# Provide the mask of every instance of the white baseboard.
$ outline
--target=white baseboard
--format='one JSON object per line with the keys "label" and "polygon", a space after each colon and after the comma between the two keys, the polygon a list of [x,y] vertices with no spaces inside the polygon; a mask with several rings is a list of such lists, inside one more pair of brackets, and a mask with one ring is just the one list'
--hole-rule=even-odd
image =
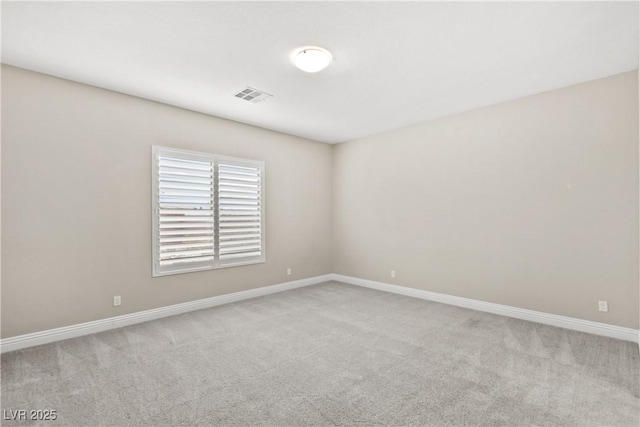
{"label": "white baseboard", "polygon": [[331,274],[324,275],[272,285],[218,296],[168,306],[79,324],[42,331],[8,338],[0,340],[0,349],[2,353],[95,333],[166,317],[257,297],[321,283],[332,280]]}
{"label": "white baseboard", "polygon": [[500,315],[559,327],[633,342],[639,343],[640,331],[634,329],[569,317],[487,302],[428,291],[380,282],[337,274],[330,274],[332,280],[392,293],[433,301]]}
{"label": "white baseboard", "polygon": [[228,294],[119,316],[12,337],[0,340],[0,351],[3,353],[113,329],[175,315],[298,288],[317,284],[332,280],[369,288],[476,310],[589,333],[639,343],[639,331],[634,329],[514,307],[444,294],[337,274],[328,274],[299,280]]}

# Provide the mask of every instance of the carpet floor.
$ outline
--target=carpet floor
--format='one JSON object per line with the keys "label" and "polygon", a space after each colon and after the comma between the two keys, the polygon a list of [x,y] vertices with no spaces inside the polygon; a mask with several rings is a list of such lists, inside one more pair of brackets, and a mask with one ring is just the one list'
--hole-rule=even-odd
{"label": "carpet floor", "polygon": [[[638,348],[636,344],[334,282],[330,282],[23,350],[2,354],[1,377],[3,419],[16,410],[56,410],[57,420],[38,423],[50,426],[161,426],[204,425],[264,426],[382,425],[459,426],[636,426],[640,425]],[[2,420],[2,425],[34,425],[39,422]]]}

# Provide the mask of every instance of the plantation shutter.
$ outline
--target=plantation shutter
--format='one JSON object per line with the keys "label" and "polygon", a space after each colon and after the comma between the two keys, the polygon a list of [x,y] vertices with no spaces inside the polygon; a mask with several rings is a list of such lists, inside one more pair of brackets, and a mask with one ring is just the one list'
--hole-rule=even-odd
{"label": "plantation shutter", "polygon": [[219,259],[220,265],[224,265],[264,260],[262,216],[262,164],[234,161],[220,160],[218,164],[218,207],[219,229]]}
{"label": "plantation shutter", "polygon": [[153,146],[153,276],[157,276],[261,262],[265,259],[264,240],[263,182],[264,166],[262,162],[224,157],[214,155]]}
{"label": "plantation shutter", "polygon": [[158,235],[155,260],[159,274],[176,270],[210,268],[214,262],[215,251],[214,182],[214,164],[210,158],[160,148],[156,156],[157,168],[156,180],[158,184],[156,225]]}

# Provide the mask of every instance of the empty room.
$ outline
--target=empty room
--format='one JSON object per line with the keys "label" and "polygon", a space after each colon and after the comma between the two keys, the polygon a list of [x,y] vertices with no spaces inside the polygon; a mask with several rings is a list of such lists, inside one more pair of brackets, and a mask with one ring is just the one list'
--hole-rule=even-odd
{"label": "empty room", "polygon": [[241,2],[2,1],[1,8],[1,148],[0,153],[1,425],[21,426],[640,426],[639,75],[640,2],[606,2]]}

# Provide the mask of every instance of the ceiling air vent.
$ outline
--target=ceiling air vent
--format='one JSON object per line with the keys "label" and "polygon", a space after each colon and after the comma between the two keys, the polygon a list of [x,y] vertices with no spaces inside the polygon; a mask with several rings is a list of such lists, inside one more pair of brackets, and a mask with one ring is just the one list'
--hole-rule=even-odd
{"label": "ceiling air vent", "polygon": [[235,97],[248,101],[255,103],[258,103],[264,101],[269,98],[274,96],[263,91],[253,88],[247,86],[245,89],[235,94]]}

